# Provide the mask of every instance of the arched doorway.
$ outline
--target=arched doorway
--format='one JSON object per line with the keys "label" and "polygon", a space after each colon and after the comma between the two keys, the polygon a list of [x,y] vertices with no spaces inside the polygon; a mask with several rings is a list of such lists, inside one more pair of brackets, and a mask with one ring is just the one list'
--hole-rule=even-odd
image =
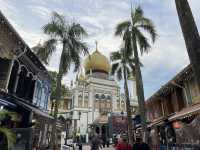
{"label": "arched doorway", "polygon": [[95,130],[96,133],[99,134],[100,134],[100,128],[97,126]]}

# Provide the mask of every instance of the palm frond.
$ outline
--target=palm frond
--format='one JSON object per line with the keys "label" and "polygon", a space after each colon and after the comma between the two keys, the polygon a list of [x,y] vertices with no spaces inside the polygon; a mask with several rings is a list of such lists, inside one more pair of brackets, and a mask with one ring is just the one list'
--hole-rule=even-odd
{"label": "palm frond", "polygon": [[124,50],[122,51],[125,51],[125,55],[128,56],[134,55],[133,54],[132,43],[132,35],[130,34],[133,34],[129,31],[125,33],[123,38],[124,42]]}
{"label": "palm frond", "polygon": [[153,23],[150,19],[143,17],[138,21],[138,25],[137,23],[136,28],[141,28],[145,30],[151,37],[152,42],[154,43],[156,39],[157,35],[155,27]]}
{"label": "palm frond", "polygon": [[119,66],[119,63],[113,63],[111,69],[111,75],[115,75],[116,72]]}
{"label": "palm frond", "polygon": [[139,48],[140,46],[140,51],[142,55],[145,51],[146,52],[148,53],[150,49],[151,46],[150,45],[147,38],[137,29],[135,27],[135,30],[133,31],[135,35]]}
{"label": "palm frond", "polygon": [[143,15],[144,14],[142,9],[139,5],[135,10],[131,12],[132,25],[135,25],[138,21]]}
{"label": "palm frond", "polygon": [[56,48],[57,40],[52,38],[53,39],[50,39],[46,41],[41,45],[36,46],[32,48],[37,56],[38,56],[40,60],[46,64],[50,63],[49,62],[49,60],[54,52],[55,52]]}
{"label": "palm frond", "polygon": [[115,33],[116,36],[121,36],[127,29],[128,31],[131,24],[131,22],[129,21],[125,21],[117,25]]}
{"label": "palm frond", "polygon": [[63,31],[64,33],[63,28],[64,27],[62,27],[55,22],[53,20],[52,22],[45,24],[42,28],[44,33],[52,36],[59,37],[57,36],[63,37]]}
{"label": "palm frond", "polygon": [[52,13],[52,20],[59,24],[59,25],[64,26],[65,26],[66,22],[65,21],[65,17],[64,16],[60,14],[55,11]]}
{"label": "palm frond", "polygon": [[111,61],[116,61],[121,59],[121,55],[119,51],[115,51],[117,52],[112,52],[110,56]]}
{"label": "palm frond", "polygon": [[59,37],[64,38],[66,24],[65,26],[65,20],[64,16],[61,15],[56,12],[53,12],[52,14],[52,18],[51,22],[50,22],[46,24],[42,27],[44,33],[54,37]]}
{"label": "palm frond", "polygon": [[79,24],[73,23],[70,28],[68,32],[70,33],[68,34],[76,38],[81,38],[83,36],[87,36],[88,35],[84,28]]}
{"label": "palm frond", "polygon": [[4,134],[7,140],[8,148],[9,149],[11,149],[13,146],[16,140],[16,135],[10,130],[4,127],[0,127],[0,132]]}
{"label": "palm frond", "polygon": [[70,55],[71,54],[71,56],[70,56],[72,61],[74,64],[74,72],[77,72],[79,70],[81,65],[79,53],[78,53],[75,51],[71,51]]}
{"label": "palm frond", "polygon": [[121,69],[120,67],[116,73],[117,80],[120,80],[118,81],[122,80],[123,75],[122,77],[123,73],[122,72],[122,67]]}
{"label": "palm frond", "polygon": [[79,40],[71,37],[69,41],[67,41],[71,43],[69,44],[72,44],[71,48],[74,47],[74,49],[78,54],[83,53],[85,55],[89,55],[88,47],[86,43]]}
{"label": "palm frond", "polygon": [[62,70],[61,69],[62,74],[64,74],[68,73],[69,70],[72,62],[72,57],[71,59],[68,45],[64,45],[63,48],[62,55],[61,53],[60,63]]}

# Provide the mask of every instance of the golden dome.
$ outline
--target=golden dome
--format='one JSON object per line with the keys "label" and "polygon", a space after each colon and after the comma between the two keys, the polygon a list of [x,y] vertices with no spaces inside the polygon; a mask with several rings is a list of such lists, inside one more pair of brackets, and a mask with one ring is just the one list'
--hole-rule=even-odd
{"label": "golden dome", "polygon": [[109,73],[111,67],[110,66],[109,59],[108,61],[107,57],[102,54],[96,49],[96,51],[94,52],[89,56],[85,59],[84,64],[85,71],[87,74],[90,70],[91,68],[94,71],[101,71],[107,73]]}

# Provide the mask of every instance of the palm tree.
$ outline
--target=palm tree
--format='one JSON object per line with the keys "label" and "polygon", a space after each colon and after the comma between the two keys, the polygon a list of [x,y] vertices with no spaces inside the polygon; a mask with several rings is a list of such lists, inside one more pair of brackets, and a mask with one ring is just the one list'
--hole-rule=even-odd
{"label": "palm tree", "polygon": [[187,0],[175,0],[177,10],[180,23],[185,41],[187,49],[188,54],[190,59],[190,61],[194,70],[195,77],[198,84],[199,89],[200,91],[200,58],[200,39],[197,27],[195,23],[193,15],[188,2]]}
{"label": "palm tree", "polygon": [[[0,123],[0,133],[4,135],[7,141],[6,140],[7,144],[1,145],[3,149],[7,149],[10,150],[13,146],[16,140],[16,135],[9,129],[3,126],[2,127]],[[6,116],[6,115],[10,115],[14,114],[14,113],[6,111],[0,111],[0,120]]]}
{"label": "palm tree", "polygon": [[57,149],[56,126],[57,117],[58,109],[58,101],[60,100],[61,94],[61,82],[62,78],[69,70],[72,64],[74,65],[74,71],[78,70],[80,66],[80,55],[81,53],[88,54],[88,49],[86,45],[82,40],[83,37],[87,35],[86,31],[84,29],[80,24],[76,23],[70,23],[72,24],[67,23],[64,16],[59,14],[55,12],[53,12],[52,18],[50,22],[43,26],[43,30],[45,34],[47,34],[49,38],[48,40],[44,42],[44,44],[36,46],[34,49],[36,53],[39,57],[44,63],[48,64],[49,60],[54,52],[61,49],[57,48],[56,48],[58,44],[62,45],[61,55],[59,65],[59,70],[57,76],[56,90],[55,99],[55,105],[54,116],[55,120],[53,126],[52,136],[51,143],[52,149]]}
{"label": "palm tree", "polygon": [[127,81],[128,77],[134,70],[134,64],[135,62],[133,58],[129,55],[128,54],[124,48],[120,49],[122,50],[116,52],[112,52],[110,58],[113,63],[112,62],[111,74],[116,76],[118,80],[124,80],[124,89],[125,93],[126,107],[128,123],[128,135],[129,143],[133,144],[132,141],[133,143],[132,135],[133,137],[132,126],[132,122],[131,109],[130,102],[129,91]]}
{"label": "palm tree", "polygon": [[117,25],[115,33],[116,36],[120,36],[122,37],[124,42],[125,42],[125,47],[127,50],[127,52],[131,53],[134,55],[135,63],[135,70],[136,86],[140,113],[141,117],[142,127],[145,134],[146,130],[146,117],[145,102],[143,84],[139,58],[138,54],[138,50],[140,50],[141,54],[141,56],[144,52],[148,53],[151,47],[147,36],[146,38],[146,34],[142,33],[145,32],[150,35],[152,42],[155,42],[157,35],[153,22],[149,19],[144,16],[143,11],[140,7],[138,7],[133,11],[131,13],[131,20],[128,20],[121,23]]}

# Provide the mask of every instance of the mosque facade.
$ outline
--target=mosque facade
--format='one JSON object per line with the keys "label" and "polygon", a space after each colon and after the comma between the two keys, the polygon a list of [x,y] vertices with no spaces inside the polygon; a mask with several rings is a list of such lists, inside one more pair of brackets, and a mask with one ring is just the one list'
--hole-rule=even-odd
{"label": "mosque facade", "polygon": [[[111,64],[108,58],[105,56],[96,48],[94,52],[85,59],[83,65],[84,71],[82,71],[77,75],[76,79],[71,86],[71,101],[68,97],[68,114],[72,121],[70,130],[72,134],[81,135],[87,138],[89,133],[93,130],[100,134],[107,134],[108,118],[111,114],[116,113],[114,114],[119,114],[123,111],[124,113],[126,110],[124,95],[120,91],[120,87],[118,82],[114,80],[114,79],[109,73],[111,68]],[[132,93],[131,100],[131,106],[137,106],[137,101],[135,93],[135,87],[136,86],[132,86],[133,94]],[[134,81],[132,79],[131,84],[134,85]]]}

